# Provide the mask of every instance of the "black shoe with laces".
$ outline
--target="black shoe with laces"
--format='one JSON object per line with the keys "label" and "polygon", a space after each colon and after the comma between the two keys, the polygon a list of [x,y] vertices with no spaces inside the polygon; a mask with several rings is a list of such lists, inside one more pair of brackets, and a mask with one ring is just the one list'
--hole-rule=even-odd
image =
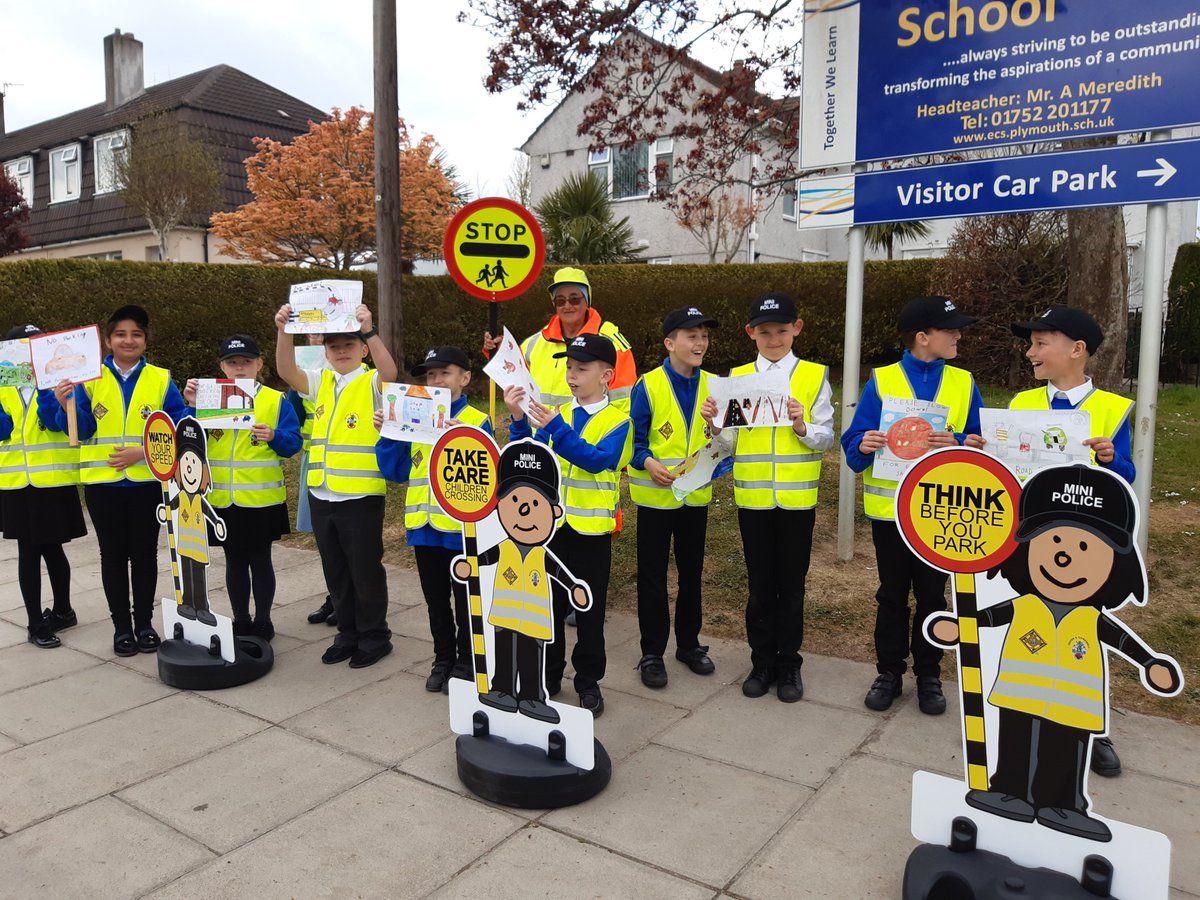
{"label": "black shoe with laces", "polygon": [[661,656],[647,654],[642,657],[637,666],[640,671],[642,683],[646,686],[652,688],[661,688],[666,686],[668,679],[667,673]]}
{"label": "black shoe with laces", "polygon": [[895,699],[902,694],[902,677],[894,673],[886,672],[878,675],[866,695],[864,702],[867,707],[876,711],[885,711],[890,707]]}
{"label": "black shoe with laces", "polygon": [[770,685],[775,682],[775,673],[767,669],[755,667],[742,683],[742,692],[744,696],[752,698],[762,697],[768,693]]}
{"label": "black shoe with laces", "polygon": [[780,667],[777,686],[777,696],[780,701],[787,703],[796,702],[803,698],[804,689],[799,667]]}

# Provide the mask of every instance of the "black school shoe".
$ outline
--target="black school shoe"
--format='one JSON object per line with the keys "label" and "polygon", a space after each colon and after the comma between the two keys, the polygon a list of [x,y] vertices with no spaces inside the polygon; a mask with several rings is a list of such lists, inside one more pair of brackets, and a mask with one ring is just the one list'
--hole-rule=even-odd
{"label": "black school shoe", "polygon": [[43,610],[43,619],[50,627],[53,632],[57,632],[61,630],[78,625],[77,613],[69,607],[65,613],[60,613],[50,609]]}
{"label": "black school shoe", "polygon": [[1101,737],[1093,740],[1090,761],[1090,767],[1092,772],[1103,777],[1115,777],[1121,774],[1121,763],[1110,737]]}
{"label": "black school shoe", "polygon": [[668,676],[661,656],[648,654],[643,656],[635,668],[640,670],[642,683],[648,687],[657,689],[667,686]]}
{"label": "black school shoe", "polygon": [[137,642],[133,634],[129,633],[115,634],[114,641],[114,652],[117,656],[124,657],[131,657],[137,655],[138,651],[138,647]]}
{"label": "black school shoe", "polygon": [[676,650],[676,659],[684,663],[694,673],[700,675],[711,675],[715,670],[715,665],[707,654],[708,646],[699,646],[690,650]]}
{"label": "black school shoe", "polygon": [[429,675],[425,683],[425,689],[430,692],[437,692],[448,693],[448,683],[453,667],[453,663],[444,660],[434,661]]}
{"label": "black school shoe", "polygon": [[777,689],[777,696],[780,701],[787,703],[796,702],[803,698],[804,689],[799,667],[787,666],[779,670]]}
{"label": "black school shoe", "polygon": [[272,641],[276,633],[272,622],[268,619],[264,620],[254,620],[252,627],[251,634],[258,637],[267,642]]}
{"label": "black school shoe", "polygon": [[61,646],[61,641],[54,633],[49,623],[44,621],[36,625],[28,628],[28,641],[39,648],[48,649]]}
{"label": "black school shoe", "polygon": [[921,712],[928,715],[942,715],[946,709],[946,701],[943,693],[941,680],[936,676],[920,676],[916,678],[917,684],[918,705]]}
{"label": "black school shoe", "polygon": [[597,686],[583,690],[579,694],[579,699],[581,708],[590,711],[594,718],[598,718],[603,714],[604,708],[604,701],[600,690]]}
{"label": "black school shoe", "polygon": [[769,669],[755,667],[742,683],[742,692],[744,696],[751,698],[758,698],[767,694],[771,685],[775,682],[775,673]]}
{"label": "black school shoe", "polygon": [[888,672],[877,675],[863,702],[869,708],[876,711],[886,711],[902,692],[902,676]]}
{"label": "black school shoe", "polygon": [[387,642],[372,650],[355,650],[350,659],[349,668],[365,668],[371,666],[392,652],[393,647],[391,643]]}
{"label": "black school shoe", "polygon": [[153,653],[157,651],[161,643],[160,635],[152,628],[146,628],[138,631],[136,635],[136,643],[139,652],[146,653]]}
{"label": "black school shoe", "polygon": [[322,663],[327,664],[334,664],[339,663],[351,658],[357,651],[355,647],[350,647],[333,644],[324,652],[321,658]]}
{"label": "black school shoe", "polygon": [[331,597],[327,595],[321,607],[307,616],[307,621],[311,624],[318,624],[326,622],[334,613]]}

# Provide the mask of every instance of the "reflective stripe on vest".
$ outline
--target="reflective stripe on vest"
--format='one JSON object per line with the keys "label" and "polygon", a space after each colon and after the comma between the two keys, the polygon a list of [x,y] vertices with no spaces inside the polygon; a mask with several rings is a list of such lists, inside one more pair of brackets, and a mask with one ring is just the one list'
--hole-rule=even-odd
{"label": "reflective stripe on vest", "polygon": [[1106,677],[1104,651],[1098,636],[1099,610],[1093,607],[1072,608],[1057,624],[1053,614],[1042,599],[1033,595],[1025,595],[1013,601],[1014,617],[1006,635],[999,662],[998,674],[989,699],[993,705],[1050,720],[1066,726],[1097,732],[1104,729]]}
{"label": "reflective stripe on vest", "polygon": [[378,436],[371,422],[375,408],[374,385],[375,371],[368,370],[344,387],[339,395],[335,395],[335,374],[330,370],[322,370],[314,414],[314,426],[310,449],[308,487],[327,486],[331,491],[351,495],[381,495],[385,493],[385,482],[379,471],[375,454],[375,446]]}
{"label": "reflective stripe on vest", "polygon": [[36,487],[51,487],[73,485],[79,482],[79,449],[70,447],[66,435],[44,428],[37,414],[36,394],[31,394],[27,408],[17,387],[0,388],[0,403],[13,420],[13,433],[8,441],[0,443],[0,490],[21,488],[31,484]]}
{"label": "reflective stripe on vest", "polygon": [[[571,463],[563,456],[559,456],[562,479],[562,502],[567,523],[577,532],[590,535],[609,534],[616,529],[616,511],[620,503],[619,484],[619,472],[628,462],[632,453],[632,428],[628,426],[629,417],[610,402],[588,419],[580,435],[583,440],[595,447],[616,429],[626,425],[626,438],[621,457],[616,468],[593,474]],[[570,423],[571,410],[564,406],[558,412]]]}
{"label": "reflective stripe on vest", "polygon": [[[432,497],[429,486],[428,469],[432,445],[413,443],[410,448],[411,466],[405,497],[404,525],[406,530],[414,530],[430,523],[437,531],[459,534],[462,530],[462,524],[443,513]],[[462,423],[481,428],[488,420],[488,415],[468,405],[455,417]]]}
{"label": "reflective stripe on vest", "polygon": [[[946,365],[934,401],[949,408],[948,423],[952,431],[959,433],[963,431],[972,396],[973,382],[972,376],[966,370]],[[895,493],[898,482],[874,477],[873,465],[863,473],[864,495],[864,511],[870,519],[895,520]],[[873,374],[879,398],[892,397],[915,400],[915,394],[900,364],[896,363],[876,370]]]}
{"label": "reflective stripe on vest", "polygon": [[207,528],[203,508],[203,502],[200,495],[193,495],[183,492],[178,495],[178,516],[176,520],[176,544],[179,554],[200,563],[208,563],[208,551]]}
{"label": "reflective stripe on vest", "polygon": [[[823,454],[806,446],[790,427],[737,429],[733,469],[735,502],[739,508],[756,509],[808,509],[816,506]],[[790,394],[804,406],[806,413],[811,411],[827,376],[826,366],[798,359],[790,375]],[[731,376],[750,374],[758,371],[755,362],[732,369]]]}
{"label": "reflective stripe on vest", "polygon": [[[708,395],[708,371],[700,371],[695,405],[690,422],[685,422],[667,372],[661,366],[643,375],[642,380],[651,411],[648,441],[650,456],[668,468],[673,468],[706,445],[711,438],[710,430],[700,413],[703,401]],[[631,466],[628,471],[631,500],[638,505],[664,509],[674,509],[683,506],[704,506],[710,503],[712,495],[711,484],[691,493],[682,501],[676,498],[670,487],[664,487],[655,483],[649,473]]]}
{"label": "reflective stripe on vest", "polygon": [[[1103,436],[1112,439],[1129,416],[1133,406],[1133,401],[1114,393],[1094,388],[1075,409],[1089,411],[1093,436]],[[1009,404],[1011,409],[1036,410],[1048,410],[1052,409],[1048,392],[1045,386],[1017,393]],[[1090,454],[1091,463],[1096,466],[1095,453]]]}
{"label": "reflective stripe on vest", "polygon": [[[243,507],[264,507],[287,502],[281,458],[264,442],[252,442],[250,431],[240,429],[207,429],[209,467],[212,479],[212,488],[207,498],[214,508],[225,508],[231,505]],[[284,394],[261,385],[254,397],[254,423],[277,428]]]}
{"label": "reflective stripe on vest", "polygon": [[545,565],[545,548],[540,546],[531,548],[523,559],[516,543],[506,539],[499,546],[499,560],[496,566],[492,600],[488,621],[495,627],[508,629],[539,640],[549,641],[553,637],[551,611],[551,592]]}
{"label": "reflective stripe on vest", "polygon": [[166,369],[147,364],[139,372],[128,409],[125,405],[121,382],[106,365],[102,366],[100,379],[82,385],[90,398],[92,412],[96,422],[96,432],[90,440],[82,442],[80,450],[80,480],[85,484],[108,483],[126,479],[138,482],[153,481],[154,477],[143,460],[121,472],[108,465],[108,459],[113,450],[122,447],[142,447],[145,422],[151,412],[162,408],[171,376]]}

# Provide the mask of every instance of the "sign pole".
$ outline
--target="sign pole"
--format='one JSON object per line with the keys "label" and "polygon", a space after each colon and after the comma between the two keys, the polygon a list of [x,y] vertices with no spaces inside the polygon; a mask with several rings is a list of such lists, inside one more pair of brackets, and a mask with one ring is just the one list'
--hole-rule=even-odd
{"label": "sign pole", "polygon": [[[495,338],[499,339],[498,308],[498,302],[494,298],[495,294],[489,304],[489,319],[488,332]],[[489,379],[489,415],[494,428],[496,424],[496,384],[494,380]]]}
{"label": "sign pole", "polygon": [[476,526],[475,522],[463,522],[464,555],[470,567],[468,587],[472,648],[474,659],[476,691],[480,694],[486,694],[490,691],[483,620]]}
{"label": "sign pole", "polygon": [[[1143,284],[1143,299],[1134,429],[1134,459],[1137,475],[1133,485],[1138,501],[1141,521],[1146,524],[1139,531],[1138,540],[1141,551],[1146,553],[1150,526],[1150,507],[1163,317],[1163,298],[1166,275],[1166,252],[1167,206],[1161,203],[1147,205],[1146,248]],[[1169,138],[1169,131],[1151,134],[1152,143]]]}
{"label": "sign pole", "polygon": [[[842,433],[847,432],[857,408],[860,386],[862,316],[866,235],[864,226],[850,227],[846,283],[846,303],[842,390]],[[837,552],[839,560],[848,561],[853,558],[854,542],[856,489],[857,477],[842,454],[839,475],[838,535]],[[854,167],[855,174],[865,171],[866,166],[859,164]]]}

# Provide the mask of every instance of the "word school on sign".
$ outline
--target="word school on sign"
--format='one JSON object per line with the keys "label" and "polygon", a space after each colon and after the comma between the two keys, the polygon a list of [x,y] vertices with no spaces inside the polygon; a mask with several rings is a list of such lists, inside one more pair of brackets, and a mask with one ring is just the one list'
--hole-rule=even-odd
{"label": "word school on sign", "polygon": [[[992,180],[990,187],[991,197],[1016,197],[1031,196],[1048,187],[1050,193],[1069,192],[1086,192],[1117,188],[1116,177],[1118,170],[1102,163],[1100,169],[1087,172],[1074,172],[1064,169],[1055,169],[1050,174],[1049,185],[1044,185],[1044,176],[1019,177],[1003,173]],[[958,183],[938,180],[934,185],[927,185],[920,182],[896,187],[898,199],[903,207],[974,201],[978,200],[987,182],[981,181]]]}

